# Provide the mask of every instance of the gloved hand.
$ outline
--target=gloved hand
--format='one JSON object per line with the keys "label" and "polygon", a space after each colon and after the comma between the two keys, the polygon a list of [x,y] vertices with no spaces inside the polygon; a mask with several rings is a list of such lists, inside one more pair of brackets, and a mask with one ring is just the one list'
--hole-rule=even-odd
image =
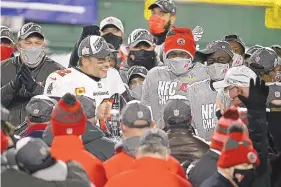
{"label": "gloved hand", "polygon": [[21,88],[22,87],[22,83],[20,78],[21,76],[21,71],[17,73],[15,78],[12,80],[10,84],[11,84],[12,89],[13,89],[18,92]]}
{"label": "gloved hand", "polygon": [[95,35],[100,36],[100,28],[96,25],[86,25],[88,26],[84,26],[82,31],[81,38],[83,39],[90,35]]}
{"label": "gloved hand", "polygon": [[22,84],[24,84],[26,89],[27,90],[32,93],[35,89],[37,85],[37,84],[34,78],[32,77],[31,72],[28,72],[30,71],[26,68],[23,68],[21,72],[20,81],[21,79]]}
{"label": "gloved hand", "polygon": [[241,95],[238,95],[238,98],[244,103],[248,110],[265,110],[266,108],[266,103],[269,92],[269,87],[265,85],[265,82],[258,77],[256,78],[256,82],[254,85],[254,80],[252,79],[250,80],[249,97],[247,98]]}

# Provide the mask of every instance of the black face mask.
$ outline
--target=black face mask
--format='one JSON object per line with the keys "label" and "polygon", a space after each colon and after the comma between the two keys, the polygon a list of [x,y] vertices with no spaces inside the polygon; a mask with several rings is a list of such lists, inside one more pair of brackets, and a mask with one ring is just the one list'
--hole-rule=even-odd
{"label": "black face mask", "polygon": [[[139,51],[130,51],[129,56],[128,54],[127,65],[131,67],[135,65],[139,66],[143,66],[144,67],[148,70],[152,69],[156,64],[156,55],[155,51],[137,50]],[[133,61],[130,57],[130,55],[133,55],[135,58]]]}
{"label": "black face mask", "polygon": [[234,169],[233,177],[233,181],[240,187],[247,187],[252,186],[254,178],[255,178],[255,174],[256,174],[254,169],[242,170],[238,169]]}
{"label": "black face mask", "polygon": [[123,41],[122,37],[118,36],[115,35],[111,33],[108,33],[102,36],[106,41],[108,43],[112,44],[117,51],[120,47],[120,46],[123,42]]}

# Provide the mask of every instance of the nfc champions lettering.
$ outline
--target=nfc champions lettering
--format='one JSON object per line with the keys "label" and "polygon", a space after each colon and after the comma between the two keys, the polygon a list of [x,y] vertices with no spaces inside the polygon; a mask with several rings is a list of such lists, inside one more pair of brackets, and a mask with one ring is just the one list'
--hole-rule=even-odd
{"label": "nfc champions lettering", "polygon": [[174,96],[175,95],[177,91],[177,87],[178,83],[177,82],[165,81],[159,81],[158,84],[158,89],[159,103],[160,105],[164,105],[169,98],[170,96]]}
{"label": "nfc champions lettering", "polygon": [[216,104],[205,104],[207,105],[203,105],[201,106],[202,120],[202,124],[205,131],[209,131],[215,128],[216,124],[215,118],[216,116]]}

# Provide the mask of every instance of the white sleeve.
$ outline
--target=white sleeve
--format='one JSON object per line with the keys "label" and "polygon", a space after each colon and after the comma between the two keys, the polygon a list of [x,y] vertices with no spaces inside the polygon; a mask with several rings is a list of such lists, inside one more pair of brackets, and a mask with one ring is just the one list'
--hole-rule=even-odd
{"label": "white sleeve", "polygon": [[54,72],[50,74],[47,79],[46,82],[44,90],[44,95],[56,97],[62,97],[68,90],[67,84],[62,82],[62,77],[58,74],[55,72]]}
{"label": "white sleeve", "polygon": [[113,69],[112,68],[112,72],[114,76],[113,75],[113,80],[109,80],[112,81],[113,85],[111,85],[115,88],[117,88],[117,93],[121,94],[125,92],[126,90],[125,85],[124,87],[124,82],[122,80],[120,75],[117,70]]}
{"label": "white sleeve", "polygon": [[145,105],[150,107],[151,106],[150,101],[149,93],[151,92],[149,92],[150,86],[150,82],[149,77],[148,75],[144,81],[142,88],[142,94],[141,103]]}

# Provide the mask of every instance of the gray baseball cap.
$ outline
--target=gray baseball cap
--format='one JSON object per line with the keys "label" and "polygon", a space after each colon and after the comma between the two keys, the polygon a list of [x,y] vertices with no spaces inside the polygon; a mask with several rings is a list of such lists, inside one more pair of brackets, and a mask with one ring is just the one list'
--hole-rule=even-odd
{"label": "gray baseball cap", "polygon": [[145,42],[149,44],[151,46],[153,45],[154,41],[153,42],[153,37],[148,30],[139,28],[134,30],[133,30],[131,34],[129,35],[128,40],[128,44],[133,47],[134,47],[141,42]]}
{"label": "gray baseball cap", "polygon": [[268,104],[269,103],[274,100],[281,100],[281,83],[279,82],[276,82],[272,83],[267,83],[267,84],[269,87],[269,94],[267,100]]}
{"label": "gray baseball cap", "polygon": [[13,33],[10,28],[9,28],[5,26],[2,26],[1,24],[1,39],[5,38],[9,40],[13,43],[14,41]]}
{"label": "gray baseball cap", "polygon": [[108,56],[114,52],[115,50],[110,49],[107,43],[104,38],[95,35],[91,35],[82,40],[78,48],[78,55],[79,57],[86,56],[92,56],[98,58],[104,58]]}
{"label": "gray baseball cap", "polygon": [[171,13],[172,15],[176,15],[176,6],[173,0],[157,0],[157,1],[149,6],[148,9],[151,10],[156,7],[157,7],[161,8],[163,12],[167,13]]}
{"label": "gray baseball cap", "polygon": [[44,35],[43,30],[40,25],[39,25],[35,23],[31,22],[29,23],[28,23],[22,26],[22,27],[18,33],[18,40],[25,39],[30,35],[34,33],[38,33],[39,34],[44,38]]}
{"label": "gray baseball cap", "polygon": [[248,58],[255,52],[259,49],[263,48],[263,46],[259,45],[255,45],[251,47],[246,51],[246,53],[244,55],[245,58]]}
{"label": "gray baseball cap", "polygon": [[243,38],[241,38],[236,34],[232,34],[228,35],[225,35],[222,40],[223,41],[228,41],[226,42],[230,41],[234,41],[238,43],[242,47],[243,55],[245,52],[245,46],[246,46],[242,39]]}
{"label": "gray baseball cap", "polygon": [[76,97],[78,101],[80,101],[81,104],[83,109],[86,114],[88,119],[93,118],[96,116],[95,113],[96,108],[96,104],[95,100],[89,97],[82,95],[77,95]]}
{"label": "gray baseball cap", "polygon": [[[127,104],[123,110],[121,112],[121,120],[123,124],[129,127],[136,128],[140,128],[149,127],[152,121],[152,117],[150,109],[146,106],[140,103],[129,103],[131,104]],[[137,125],[135,121],[142,120],[146,121],[146,123],[142,125]]]}
{"label": "gray baseball cap", "polygon": [[232,49],[229,43],[225,41],[213,41],[209,43],[204,50],[196,51],[195,58],[198,60],[202,62],[204,62],[206,61],[208,56],[220,50],[224,51],[225,52],[232,58],[233,58],[234,54]]}
{"label": "gray baseball cap", "polygon": [[268,47],[264,47],[264,48],[259,49],[255,52],[252,55],[249,60],[249,66],[253,71],[258,72],[268,72],[273,70],[274,68],[275,63],[277,63],[278,59],[278,57],[275,51],[272,49]]}
{"label": "gray baseball cap", "polygon": [[160,129],[156,128],[151,128],[146,131],[141,135],[139,140],[138,147],[143,145],[150,144],[159,144],[163,146],[168,148],[169,146],[169,140],[168,136],[166,132]]}
{"label": "gray baseball cap", "polygon": [[128,84],[129,84],[133,75],[138,75],[144,78],[146,78],[148,71],[145,67],[141,66],[132,66],[128,71]]}
{"label": "gray baseball cap", "polygon": [[[168,127],[179,127],[183,125],[184,122],[186,126],[187,124],[187,122],[191,122],[192,118],[191,113],[191,109],[189,104],[187,100],[179,99],[171,99],[169,100],[168,100],[164,107],[164,113],[163,118]],[[173,122],[174,123],[169,122],[171,119]]]}
{"label": "gray baseball cap", "polygon": [[43,95],[39,95],[35,96],[30,100],[26,106],[26,112],[27,116],[31,122],[38,123],[40,123],[50,121],[50,116],[56,103],[56,101],[51,99],[47,96]]}

